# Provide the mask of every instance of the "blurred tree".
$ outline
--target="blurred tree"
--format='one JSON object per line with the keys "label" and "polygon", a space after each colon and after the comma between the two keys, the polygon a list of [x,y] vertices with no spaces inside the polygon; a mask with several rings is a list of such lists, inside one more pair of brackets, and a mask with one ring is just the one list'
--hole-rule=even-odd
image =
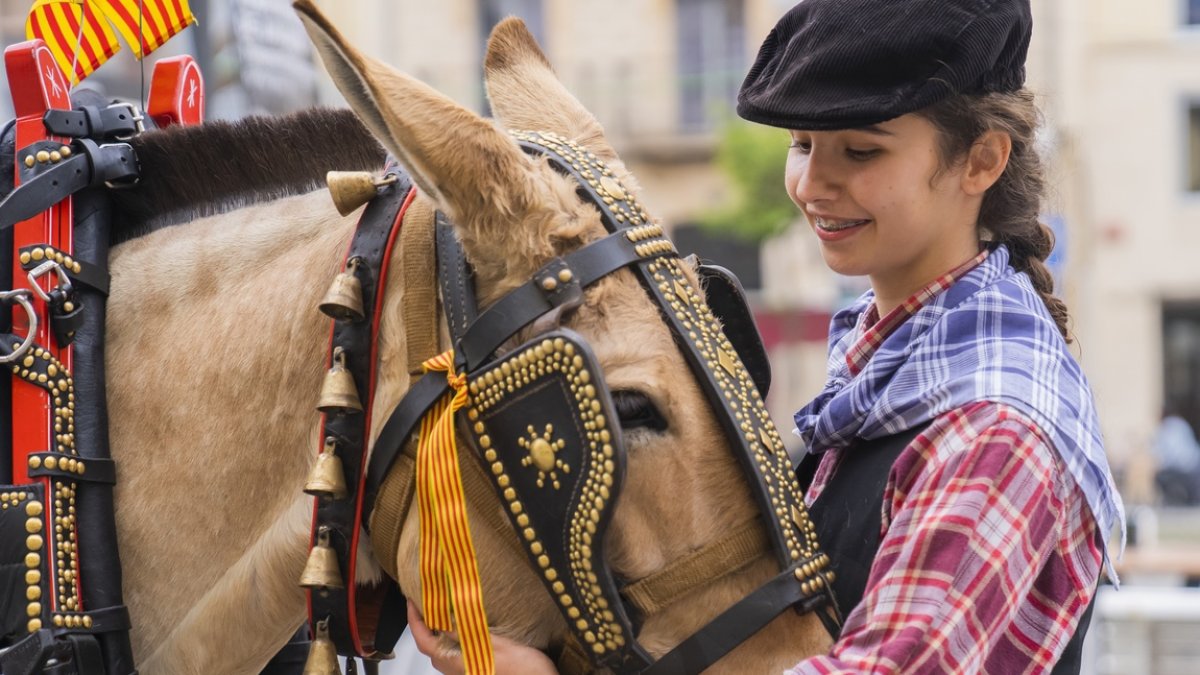
{"label": "blurred tree", "polygon": [[783,173],[788,151],[789,137],[785,131],[732,118],[725,122],[720,132],[716,161],[720,169],[730,181],[732,197],[728,205],[702,217],[700,224],[712,233],[730,236],[757,243],[780,233],[798,217],[798,210],[788,197],[783,185]]}

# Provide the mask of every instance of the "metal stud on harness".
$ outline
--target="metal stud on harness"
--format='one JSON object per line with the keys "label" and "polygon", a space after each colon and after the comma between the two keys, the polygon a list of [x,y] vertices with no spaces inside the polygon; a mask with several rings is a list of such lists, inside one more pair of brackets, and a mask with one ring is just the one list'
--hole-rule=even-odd
{"label": "metal stud on harness", "polygon": [[[544,157],[559,171],[577,180],[579,195],[598,208],[610,235],[542,266],[530,280],[478,313],[470,289],[466,266],[444,260],[456,255],[452,248],[438,248],[446,311],[454,341],[455,370],[466,373],[471,397],[459,419],[461,437],[472,439],[473,452],[504,508],[510,526],[574,635],[574,650],[587,664],[624,673],[676,673],[702,670],[789,608],[818,612],[831,630],[840,620],[831,596],[829,560],[820,550],[780,438],[764,408],[761,395],[769,381],[760,344],[746,333],[736,334],[738,347],[720,328],[705,296],[688,281],[673,245],[602,163],[587,151],[552,133],[514,133],[526,152]],[[633,271],[672,330],[699,385],[711,402],[759,506],[765,551],[777,560],[780,574],[657,661],[653,661],[636,640],[636,626],[603,556],[603,535],[620,492],[624,452],[603,373],[582,337],[565,330],[544,334],[496,359],[497,347],[544,315],[577,306],[585,287],[621,268]],[[365,478],[365,497],[347,497],[371,510],[421,418],[447,393],[446,376],[432,373],[420,378],[390,417],[377,440]],[[729,276],[710,271],[726,288],[722,302],[740,320],[748,315]],[[332,635],[349,630],[328,613],[310,615]],[[347,641],[333,640],[343,655],[363,655]],[[755,376],[742,362],[750,359]],[[352,547],[338,554],[348,559]]]}
{"label": "metal stud on harness", "polygon": [[71,107],[66,82],[48,49],[39,39],[7,48],[5,60],[17,115],[14,138],[16,188],[0,200],[0,237],[11,240],[11,250],[0,251],[3,277],[0,303],[13,312],[0,321],[0,362],[13,377],[2,386],[11,391],[12,409],[0,410],[0,484],[0,528],[0,567],[10,570],[0,594],[25,601],[0,616],[0,672],[10,675],[41,673],[126,675],[135,672],[128,633],[131,621],[123,603],[112,491],[117,475],[107,447],[107,423],[103,396],[84,396],[76,392],[104,392],[103,348],[110,210],[105,189],[132,185],[137,179],[137,163],[130,145],[120,141],[142,130],[142,117],[134,106],[124,104]]}

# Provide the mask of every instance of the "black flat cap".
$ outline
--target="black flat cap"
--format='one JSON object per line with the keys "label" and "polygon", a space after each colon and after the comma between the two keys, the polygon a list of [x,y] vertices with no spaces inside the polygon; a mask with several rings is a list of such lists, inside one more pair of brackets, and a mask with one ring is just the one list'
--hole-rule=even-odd
{"label": "black flat cap", "polygon": [[784,15],[765,40],[739,92],[737,113],[747,120],[790,129],[821,130],[853,128],[879,123],[920,109],[954,95],[1017,90],[1023,85],[1032,21],[1029,0],[804,0]]}

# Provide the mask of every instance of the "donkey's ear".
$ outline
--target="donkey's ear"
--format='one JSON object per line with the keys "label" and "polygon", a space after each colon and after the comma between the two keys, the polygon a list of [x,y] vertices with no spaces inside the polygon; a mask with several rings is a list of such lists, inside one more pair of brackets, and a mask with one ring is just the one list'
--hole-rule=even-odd
{"label": "donkey's ear", "polygon": [[584,146],[609,164],[620,160],[605,138],[603,128],[596,119],[559,81],[547,59],[522,20],[510,16],[495,26],[489,39],[485,61],[486,88],[493,111],[507,128],[538,131],[553,131]]}
{"label": "donkey's ear", "polygon": [[355,51],[310,0],[297,0],[293,3],[335,84],[370,131],[411,172],[419,188],[439,202],[456,221],[466,225],[490,212],[511,215],[523,211],[531,200],[528,173],[531,163],[512,138],[487,120],[462,107],[421,82]]}

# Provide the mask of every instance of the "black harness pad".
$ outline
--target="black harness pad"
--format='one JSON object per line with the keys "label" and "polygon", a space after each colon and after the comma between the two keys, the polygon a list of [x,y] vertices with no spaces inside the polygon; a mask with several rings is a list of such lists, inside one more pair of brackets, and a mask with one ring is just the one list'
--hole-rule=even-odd
{"label": "black harness pad", "polygon": [[746,298],[745,291],[736,275],[725,267],[712,264],[697,264],[696,269],[701,278],[707,304],[714,315],[720,320],[723,332],[739,355],[745,368],[750,375],[761,397],[766,398],[771,381],[771,369],[769,358]]}
{"label": "black harness pad", "polygon": [[596,662],[615,668],[640,668],[651,661],[638,646],[615,583],[604,559],[601,543],[609,525],[624,478],[625,456],[614,407],[595,358],[581,337],[566,329],[547,333],[469,375],[471,403],[461,418],[482,454],[478,455],[534,568],[544,578],[565,621],[575,629]]}

